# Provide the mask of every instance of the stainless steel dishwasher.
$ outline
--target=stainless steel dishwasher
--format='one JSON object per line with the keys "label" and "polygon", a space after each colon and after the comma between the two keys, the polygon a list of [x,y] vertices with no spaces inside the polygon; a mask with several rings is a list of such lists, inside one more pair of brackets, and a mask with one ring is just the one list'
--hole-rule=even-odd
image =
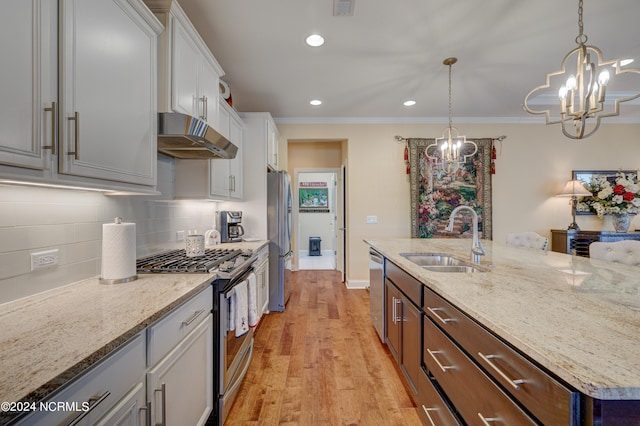
{"label": "stainless steel dishwasher", "polygon": [[373,324],[382,342],[385,343],[385,329],[384,306],[384,257],[374,249],[370,248],[369,252],[370,266],[370,316]]}

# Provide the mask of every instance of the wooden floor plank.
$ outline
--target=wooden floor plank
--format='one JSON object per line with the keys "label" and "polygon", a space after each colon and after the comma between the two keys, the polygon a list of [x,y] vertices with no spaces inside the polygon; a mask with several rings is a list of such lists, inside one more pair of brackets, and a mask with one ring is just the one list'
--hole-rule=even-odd
{"label": "wooden floor plank", "polygon": [[285,311],[264,316],[255,334],[254,357],[226,422],[226,426],[245,425],[368,425],[421,425],[417,410],[399,376],[390,352],[380,341],[369,319],[369,293],[365,290],[347,290],[336,271],[300,271],[292,273],[292,294]]}

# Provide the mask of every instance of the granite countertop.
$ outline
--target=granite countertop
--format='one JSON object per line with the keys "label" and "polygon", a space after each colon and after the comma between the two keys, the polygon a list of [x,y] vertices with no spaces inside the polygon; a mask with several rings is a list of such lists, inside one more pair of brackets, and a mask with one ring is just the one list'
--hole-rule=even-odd
{"label": "granite countertop", "polygon": [[[0,402],[37,401],[45,397],[95,363],[179,305],[201,291],[215,279],[216,274],[139,274],[137,280],[127,283],[112,285],[100,284],[97,277],[0,305]],[[266,245],[268,241],[227,243],[220,247],[257,250]]]}
{"label": "granite countertop", "polygon": [[622,400],[640,400],[640,268],[552,252],[508,246],[501,243],[482,240],[487,255],[481,258],[481,266],[487,273],[441,273],[424,270],[399,254],[407,252],[447,252],[462,260],[470,261],[471,240],[449,239],[370,239],[364,241],[437,293],[544,367],[584,394],[597,399]]}

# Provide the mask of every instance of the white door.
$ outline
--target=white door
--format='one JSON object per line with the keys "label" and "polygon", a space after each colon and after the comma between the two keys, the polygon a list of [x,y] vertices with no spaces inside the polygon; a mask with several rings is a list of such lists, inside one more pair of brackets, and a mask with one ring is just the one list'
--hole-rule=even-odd
{"label": "white door", "polygon": [[235,158],[229,161],[229,170],[231,187],[230,190],[230,196],[235,199],[242,199],[243,195],[243,151],[242,147],[243,141],[243,124],[232,115],[230,118],[230,126],[229,137],[230,141],[238,147],[238,150]]}
{"label": "white door", "polygon": [[198,69],[200,61],[200,52],[183,26],[175,19],[173,21],[173,39],[172,72],[171,101],[172,109],[177,112],[181,112],[188,115],[202,118],[203,114],[197,110],[198,96]]}
{"label": "white door", "polygon": [[152,402],[151,424],[176,425],[204,425],[213,407],[213,348],[212,315],[210,315],[182,340],[172,351],[147,373],[147,399]]}
{"label": "white door", "polygon": [[49,155],[44,147],[50,147],[56,143],[55,124],[56,120],[57,82],[57,1],[53,0],[5,0],[3,4],[3,11],[0,15],[0,56],[2,60],[0,86],[0,163],[42,170],[48,167],[47,161]]}
{"label": "white door", "polygon": [[157,34],[127,0],[61,0],[61,70],[62,76],[60,122],[61,133],[59,173],[154,186],[156,182],[157,138],[156,69]]}

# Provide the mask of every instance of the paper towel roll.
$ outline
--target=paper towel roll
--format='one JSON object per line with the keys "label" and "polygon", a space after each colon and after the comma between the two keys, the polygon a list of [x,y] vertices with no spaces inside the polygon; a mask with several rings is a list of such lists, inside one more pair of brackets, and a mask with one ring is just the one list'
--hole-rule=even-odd
{"label": "paper towel roll", "polygon": [[112,284],[128,282],[136,279],[136,223],[122,223],[120,218],[116,218],[115,223],[103,224],[102,259],[100,282]]}

